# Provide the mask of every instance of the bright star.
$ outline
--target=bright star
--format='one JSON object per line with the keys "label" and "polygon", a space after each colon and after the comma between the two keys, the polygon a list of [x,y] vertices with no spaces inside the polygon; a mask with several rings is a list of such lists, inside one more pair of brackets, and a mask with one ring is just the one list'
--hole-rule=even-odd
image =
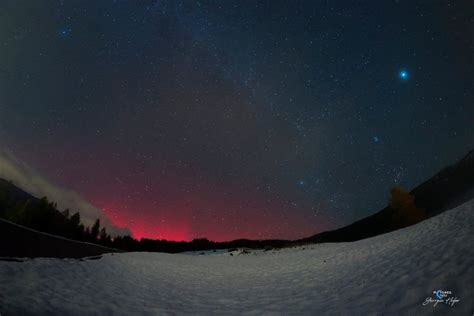
{"label": "bright star", "polygon": [[403,80],[404,80],[408,79],[409,75],[407,71],[405,70],[401,70],[399,74],[400,78]]}
{"label": "bright star", "polygon": [[305,182],[304,180],[299,180],[298,184],[302,186],[306,183]]}
{"label": "bright star", "polygon": [[379,137],[375,136],[373,136],[373,141],[374,143],[378,143],[379,141]]}

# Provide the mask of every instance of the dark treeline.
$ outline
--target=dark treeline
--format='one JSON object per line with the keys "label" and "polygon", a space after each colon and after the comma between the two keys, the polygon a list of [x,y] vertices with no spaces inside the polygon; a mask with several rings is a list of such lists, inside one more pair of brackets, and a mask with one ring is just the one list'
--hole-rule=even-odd
{"label": "dark treeline", "polygon": [[92,227],[87,227],[82,224],[80,214],[77,212],[73,213],[68,209],[61,212],[57,210],[57,204],[49,201],[47,197],[37,199],[31,196],[24,194],[25,199],[19,199],[20,194],[14,195],[9,194],[8,190],[0,190],[0,217],[15,223],[46,233],[76,240],[98,243],[109,246],[112,245],[112,239],[105,229],[100,227],[100,221],[98,218]]}
{"label": "dark treeline", "polygon": [[96,243],[108,247],[129,251],[136,251],[165,252],[174,253],[186,251],[237,248],[247,247],[251,248],[280,247],[289,246],[293,242],[282,240],[236,240],[228,242],[214,242],[204,238],[195,239],[191,242],[143,239],[137,240],[128,235],[112,237],[101,224],[98,218],[92,227],[88,227],[83,224],[79,213],[68,209],[60,212],[57,208],[57,204],[49,201],[47,197],[38,199],[16,187],[13,183],[0,179],[0,217],[15,223],[46,233],[80,241]]}
{"label": "dark treeline", "polygon": [[261,249],[269,249],[295,246],[302,243],[286,240],[254,240],[242,239],[224,242],[217,242],[211,241],[206,238],[198,238],[191,241],[190,242],[180,241],[155,240],[143,238],[139,240],[134,239],[129,236],[115,238],[112,243],[114,248],[122,249],[128,251],[139,251],[162,252],[175,253],[187,251],[199,251],[221,249],[246,248]]}

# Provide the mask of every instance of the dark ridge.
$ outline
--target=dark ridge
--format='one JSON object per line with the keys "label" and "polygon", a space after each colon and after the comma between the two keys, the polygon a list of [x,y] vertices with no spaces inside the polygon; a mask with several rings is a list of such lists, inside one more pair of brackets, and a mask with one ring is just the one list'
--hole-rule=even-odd
{"label": "dark ridge", "polygon": [[[472,150],[457,163],[442,170],[426,181],[414,188],[409,192],[414,196],[416,206],[424,211],[427,218],[437,215],[445,211],[458,206],[474,198],[474,150]],[[349,242],[371,237],[409,226],[405,223],[401,223],[393,220],[396,211],[389,206],[372,215],[355,222],[347,226],[335,230],[323,232],[297,241],[302,242],[317,243],[330,242]]]}
{"label": "dark ridge", "polygon": [[109,248],[95,244],[72,240],[44,233],[1,219],[0,220],[0,257],[32,258],[39,257],[72,258],[79,258],[88,257],[91,259],[96,259],[102,254],[114,252],[124,252],[120,250]]}

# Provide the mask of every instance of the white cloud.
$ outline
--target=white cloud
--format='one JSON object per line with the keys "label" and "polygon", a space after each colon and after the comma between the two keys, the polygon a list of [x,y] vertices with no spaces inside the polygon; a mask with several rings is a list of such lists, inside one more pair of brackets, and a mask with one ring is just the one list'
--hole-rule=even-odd
{"label": "white cloud", "polygon": [[16,158],[9,152],[0,149],[0,178],[13,181],[15,185],[36,197],[40,197],[47,196],[49,200],[57,203],[59,210],[68,208],[73,212],[78,211],[81,215],[81,220],[85,226],[92,226],[96,219],[100,218],[101,222],[101,226],[106,227],[107,231],[112,235],[119,235],[130,234],[129,230],[125,228],[120,228],[113,225],[108,217],[100,210],[92,205],[77,193],[71,190],[58,187],[36,172],[26,164]]}

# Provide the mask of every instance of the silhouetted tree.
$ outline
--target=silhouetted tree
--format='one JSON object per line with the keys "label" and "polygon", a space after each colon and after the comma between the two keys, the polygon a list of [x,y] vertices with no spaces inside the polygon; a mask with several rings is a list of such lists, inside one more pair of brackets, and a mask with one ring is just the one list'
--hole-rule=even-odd
{"label": "silhouetted tree", "polygon": [[100,234],[100,239],[103,240],[105,240],[107,237],[106,228],[104,227],[102,228],[101,228],[100,232],[99,236]]}
{"label": "silhouetted tree", "polygon": [[97,241],[98,237],[99,237],[100,227],[100,219],[97,219],[92,227],[90,231],[91,239],[91,241]]}
{"label": "silhouetted tree", "polygon": [[424,211],[418,208],[415,204],[415,200],[414,196],[398,187],[396,187],[391,190],[390,207],[395,211],[393,217],[394,222],[403,226],[407,226],[421,221],[427,217]]}
{"label": "silhouetted tree", "polygon": [[62,212],[62,214],[66,219],[68,219],[70,218],[70,211],[68,208],[66,209]]}
{"label": "silhouetted tree", "polygon": [[100,243],[106,246],[110,246],[112,241],[110,235],[107,234],[106,229],[104,226],[100,231]]}
{"label": "silhouetted tree", "polygon": [[83,235],[82,240],[87,241],[92,241],[90,229],[89,227],[85,227],[83,230]]}
{"label": "silhouetted tree", "polygon": [[80,224],[80,214],[81,213],[77,212],[75,214],[70,217],[70,222],[72,226],[73,227],[78,227]]}

